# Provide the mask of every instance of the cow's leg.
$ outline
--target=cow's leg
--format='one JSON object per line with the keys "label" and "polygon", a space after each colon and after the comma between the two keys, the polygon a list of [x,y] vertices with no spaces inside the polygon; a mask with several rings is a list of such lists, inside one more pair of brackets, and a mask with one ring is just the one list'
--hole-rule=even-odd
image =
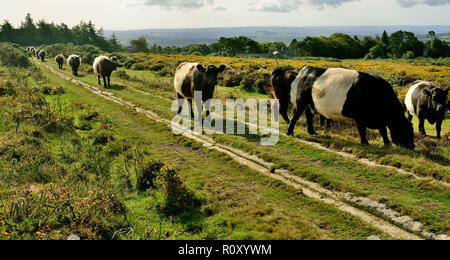
{"label": "cow's leg", "polygon": [[184,97],[178,93],[177,92],[178,104],[178,108],[179,106],[178,113],[176,114],[181,114],[182,112],[182,110],[184,102]]}
{"label": "cow's leg", "polygon": [[110,79],[110,75],[107,76],[108,84],[108,88],[111,88]]}
{"label": "cow's leg", "polygon": [[101,77],[102,76],[98,75],[98,85],[101,86]]}
{"label": "cow's leg", "polygon": [[420,134],[424,137],[426,137],[427,136],[426,131],[424,126],[425,124],[425,119],[419,118],[419,128]]}
{"label": "cow's leg", "polygon": [[210,113],[211,107],[211,102],[205,102],[206,117],[207,118],[209,117],[211,112]]}
{"label": "cow's leg", "polygon": [[437,136],[438,139],[441,139],[441,132],[443,120],[439,120],[436,124]]}
{"label": "cow's leg", "polygon": [[280,114],[288,125],[290,124],[290,120],[288,114],[288,105],[281,105],[280,103],[280,110],[279,108]]}
{"label": "cow's leg", "polygon": [[388,134],[386,127],[383,127],[379,129],[379,131],[383,139],[384,143],[384,145],[388,147],[389,146],[391,146],[391,143],[389,139]]}
{"label": "cow's leg", "polygon": [[194,118],[195,116],[193,110],[194,112],[193,108],[193,104],[191,103],[193,103],[192,99],[188,99],[190,111],[191,113],[191,118]]}
{"label": "cow's leg", "polygon": [[200,122],[204,121],[202,120],[203,114],[202,116],[203,105],[201,100],[195,100],[194,98],[195,107],[197,111],[198,115],[198,121]]}
{"label": "cow's leg", "polygon": [[103,76],[104,89],[105,88],[109,87],[107,85],[107,81],[106,76]]}
{"label": "cow's leg", "polygon": [[331,124],[332,120],[331,119],[327,119],[326,122],[326,129],[329,130],[331,129]]}
{"label": "cow's leg", "polygon": [[324,127],[325,125],[326,118],[324,116],[320,116],[320,123],[321,127]]}
{"label": "cow's leg", "polygon": [[411,123],[413,119],[413,114],[412,116],[408,111],[408,119]]}
{"label": "cow's leg", "polygon": [[307,129],[309,134],[312,135],[316,135],[316,131],[315,131],[313,123],[314,121],[314,116],[311,111],[310,107],[307,107],[305,110],[305,112],[307,120]]}
{"label": "cow's leg", "polygon": [[306,108],[307,110],[308,104],[306,103],[300,103],[294,110],[294,114],[289,126],[287,134],[289,136],[293,136],[294,134],[295,125],[302,115],[304,112]]}
{"label": "cow's leg", "polygon": [[369,145],[369,143],[367,139],[367,126],[363,123],[359,121],[357,121],[357,124],[358,130],[360,134],[361,140],[361,144],[365,145]]}

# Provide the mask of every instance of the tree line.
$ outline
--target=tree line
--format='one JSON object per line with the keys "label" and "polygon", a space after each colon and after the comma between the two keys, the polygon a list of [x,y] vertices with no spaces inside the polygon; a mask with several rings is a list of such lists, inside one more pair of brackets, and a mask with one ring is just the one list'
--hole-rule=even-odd
{"label": "tree line", "polygon": [[0,26],[0,42],[9,42],[19,44],[23,46],[37,46],[54,44],[59,43],[72,43],[76,45],[85,45],[87,44],[96,46],[105,51],[112,52],[122,51],[122,48],[114,34],[111,39],[106,39],[103,35],[102,29],[96,29],[96,26],[90,21],[88,22],[82,21],[78,24],[70,28],[64,23],[59,24],[49,23],[44,20],[34,21],[30,14],[27,15],[19,27],[15,28],[9,21],[5,20]]}
{"label": "tree line", "polygon": [[306,37],[302,42],[295,39],[288,45],[282,42],[270,42],[259,43],[245,36],[227,38],[223,37],[216,42],[209,45],[203,44],[193,44],[182,47],[165,47],[154,45],[150,46],[144,37],[131,41],[130,46],[126,48],[129,52],[139,52],[161,54],[187,54],[206,55],[229,56],[233,57],[239,54],[269,54],[275,51],[281,51],[292,50],[295,56],[312,57],[329,57],[343,59],[358,59],[363,58],[367,59],[388,58],[398,59],[402,58],[406,59],[410,59],[418,57],[431,57],[435,58],[444,57],[450,57],[450,48],[448,43],[437,38],[434,32],[430,32],[427,42],[420,41],[412,32],[402,31],[398,31],[390,35],[385,31],[381,37],[378,36],[374,37],[366,36],[361,39],[358,37],[340,33],[335,33],[328,37]]}
{"label": "tree line", "polygon": [[0,42],[10,42],[19,44],[23,46],[38,46],[59,43],[72,43],[76,45],[92,45],[108,52],[117,52],[122,51],[161,54],[184,54],[230,56],[235,56],[239,54],[267,54],[277,51],[281,52],[289,50],[296,56],[311,57],[329,57],[343,59],[353,59],[364,58],[368,59],[385,58],[400,58],[411,59],[417,57],[450,57],[450,48],[448,43],[437,38],[435,32],[429,32],[428,41],[424,42],[419,40],[412,32],[398,31],[389,35],[386,31],[380,36],[373,37],[367,36],[361,38],[340,33],[335,33],[328,37],[307,37],[300,41],[295,39],[288,45],[282,42],[268,42],[261,43],[244,36],[227,38],[223,37],[213,44],[193,44],[181,47],[165,47],[154,44],[150,45],[144,37],[139,38],[131,41],[129,46],[123,48],[114,34],[109,40],[104,37],[102,29],[97,29],[91,21],[87,22],[83,21],[71,28],[63,23],[59,24],[49,23],[44,20],[34,22],[29,13],[17,29],[9,21],[5,21],[0,26]]}

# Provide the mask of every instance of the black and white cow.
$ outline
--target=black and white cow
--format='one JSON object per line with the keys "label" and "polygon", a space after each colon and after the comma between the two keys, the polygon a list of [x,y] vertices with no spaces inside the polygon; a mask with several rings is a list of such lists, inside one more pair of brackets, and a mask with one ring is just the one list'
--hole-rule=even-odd
{"label": "black and white cow", "polygon": [[[192,100],[195,99],[195,92],[200,91],[202,92],[202,101],[205,102],[213,98],[217,82],[218,74],[223,72],[226,68],[226,65],[221,65],[219,68],[214,65],[203,66],[202,64],[184,62],[179,65],[175,73],[174,82],[174,87],[178,97],[179,107],[178,114],[182,113],[182,110],[184,99],[187,99],[192,109]],[[199,117],[201,117],[201,104],[195,104],[199,113]],[[207,105],[206,110],[206,116],[210,116],[210,109]],[[191,116],[194,117],[193,108],[191,111]]]}
{"label": "black and white cow", "polygon": [[[290,121],[288,114],[289,107],[292,106],[290,95],[292,83],[296,78],[298,74],[297,72],[281,69],[276,69],[272,71],[271,81],[272,87],[272,93],[274,97],[278,100],[279,104],[279,112],[280,114],[288,125]],[[314,118],[314,115],[309,107],[305,109],[306,116],[308,123],[308,133],[312,135],[316,134],[315,130],[312,126],[312,122]],[[331,121],[320,115],[320,120],[321,126],[327,125],[327,129],[330,129]]]}
{"label": "black and white cow", "polygon": [[414,115],[419,118],[419,130],[422,135],[426,136],[424,124],[426,119],[431,125],[436,124],[437,134],[437,138],[441,139],[441,127],[444,120],[447,109],[447,100],[450,88],[445,90],[441,89],[436,85],[430,82],[420,80],[413,83],[413,84],[409,90],[405,99],[405,103],[409,114],[409,118],[411,121]]}
{"label": "black and white cow", "polygon": [[405,117],[404,109],[391,85],[381,78],[369,74],[356,71],[338,68],[318,68],[307,66],[302,69],[297,77],[292,84],[290,95],[291,102],[294,107],[294,116],[290,123],[288,131],[288,135],[293,135],[296,123],[303,113],[309,106],[313,108],[319,113],[329,119],[336,120],[355,120],[357,124],[361,137],[362,144],[369,144],[367,139],[366,132],[367,128],[379,130],[386,145],[390,145],[390,141],[388,137],[387,128],[390,129],[392,139],[395,144],[410,149],[414,149],[414,139],[412,123]]}

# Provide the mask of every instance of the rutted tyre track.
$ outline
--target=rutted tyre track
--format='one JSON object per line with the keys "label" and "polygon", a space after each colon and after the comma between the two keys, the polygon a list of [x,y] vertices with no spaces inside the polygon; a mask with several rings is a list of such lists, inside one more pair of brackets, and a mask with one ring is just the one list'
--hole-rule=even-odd
{"label": "rutted tyre track", "polygon": [[[184,129],[178,126],[178,130],[184,131],[184,136],[193,140],[201,143],[207,148],[218,151],[229,156],[239,163],[257,171],[266,176],[280,181],[287,185],[300,190],[308,197],[316,199],[325,203],[333,205],[343,211],[358,217],[373,226],[398,239],[405,239],[418,240],[422,237],[429,239],[449,239],[445,236],[438,237],[431,233],[426,232],[422,230],[416,230],[415,235],[410,227],[418,223],[409,218],[407,222],[403,223],[399,223],[389,218],[382,216],[378,217],[379,213],[373,214],[360,208],[367,208],[350,199],[352,194],[344,194],[330,191],[322,187],[317,184],[303,179],[297,176],[292,175],[286,170],[278,170],[274,173],[269,172],[273,164],[239,150],[223,145],[217,143],[212,139],[206,136],[193,133],[190,129]],[[54,74],[74,84],[84,87],[93,93],[113,102],[125,106],[132,108],[155,121],[165,124],[170,127],[172,126],[171,121],[161,118],[154,112],[142,109],[135,105],[120,98],[115,97],[112,93],[102,91],[98,88],[72,78],[54,69],[50,66],[37,61],[40,64],[44,66]],[[396,218],[407,219],[408,216],[398,216]],[[389,223],[390,222],[395,223],[396,225]]]}

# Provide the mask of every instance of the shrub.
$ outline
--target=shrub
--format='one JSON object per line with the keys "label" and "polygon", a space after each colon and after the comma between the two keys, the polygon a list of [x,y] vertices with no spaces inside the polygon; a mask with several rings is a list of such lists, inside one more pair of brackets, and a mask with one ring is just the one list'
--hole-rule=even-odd
{"label": "shrub", "polygon": [[0,43],[0,60],[5,66],[16,67],[26,68],[30,67],[31,63],[30,63],[28,58],[26,55],[26,53],[14,45],[7,43]]}
{"label": "shrub", "polygon": [[164,164],[158,161],[151,160],[151,161],[144,164],[136,171],[136,186],[137,190],[141,191],[145,191],[151,188],[155,188],[156,186],[156,179],[158,175],[158,174],[164,165]]}
{"label": "shrub", "polygon": [[125,71],[121,70],[119,71],[117,71],[116,76],[116,77],[126,80],[130,80],[131,78]]}
{"label": "shrub", "polygon": [[142,63],[135,63],[137,64],[133,64],[131,67],[132,70],[139,71],[147,70],[148,69],[146,65]]}
{"label": "shrub", "polygon": [[114,141],[115,139],[114,134],[109,131],[104,129],[94,132],[91,136],[92,139],[93,137],[93,145],[105,145],[109,143],[107,142]]}
{"label": "shrub", "polygon": [[409,51],[405,53],[402,58],[405,59],[414,59],[415,57],[415,56],[414,52],[410,51]]}
{"label": "shrub", "polygon": [[50,86],[46,85],[43,86],[39,88],[39,89],[41,93],[45,95],[49,95],[51,93],[52,89]]}
{"label": "shrub", "polygon": [[247,74],[242,80],[240,85],[243,90],[249,92],[257,92],[262,94],[266,94],[267,93],[266,88],[271,86],[270,85],[270,77],[268,74],[264,74],[259,72],[254,72]]}
{"label": "shrub", "polygon": [[0,82],[0,96],[16,96],[17,94],[17,88],[15,87],[14,86],[12,82],[8,81],[4,82],[6,83]]}
{"label": "shrub", "polygon": [[222,86],[229,87],[233,87],[240,86],[244,76],[244,73],[241,72],[233,69],[227,69],[224,73],[220,74],[218,78],[218,83]]}
{"label": "shrub", "polygon": [[175,213],[179,212],[186,211],[194,207],[198,206],[199,202],[195,197],[191,190],[187,187],[182,179],[176,171],[172,167],[165,165],[161,170],[157,180],[158,185],[163,193],[165,198],[165,202],[164,209],[167,213]]}
{"label": "shrub", "polygon": [[53,95],[61,95],[65,93],[66,92],[64,87],[60,86],[52,88],[51,93]]}

